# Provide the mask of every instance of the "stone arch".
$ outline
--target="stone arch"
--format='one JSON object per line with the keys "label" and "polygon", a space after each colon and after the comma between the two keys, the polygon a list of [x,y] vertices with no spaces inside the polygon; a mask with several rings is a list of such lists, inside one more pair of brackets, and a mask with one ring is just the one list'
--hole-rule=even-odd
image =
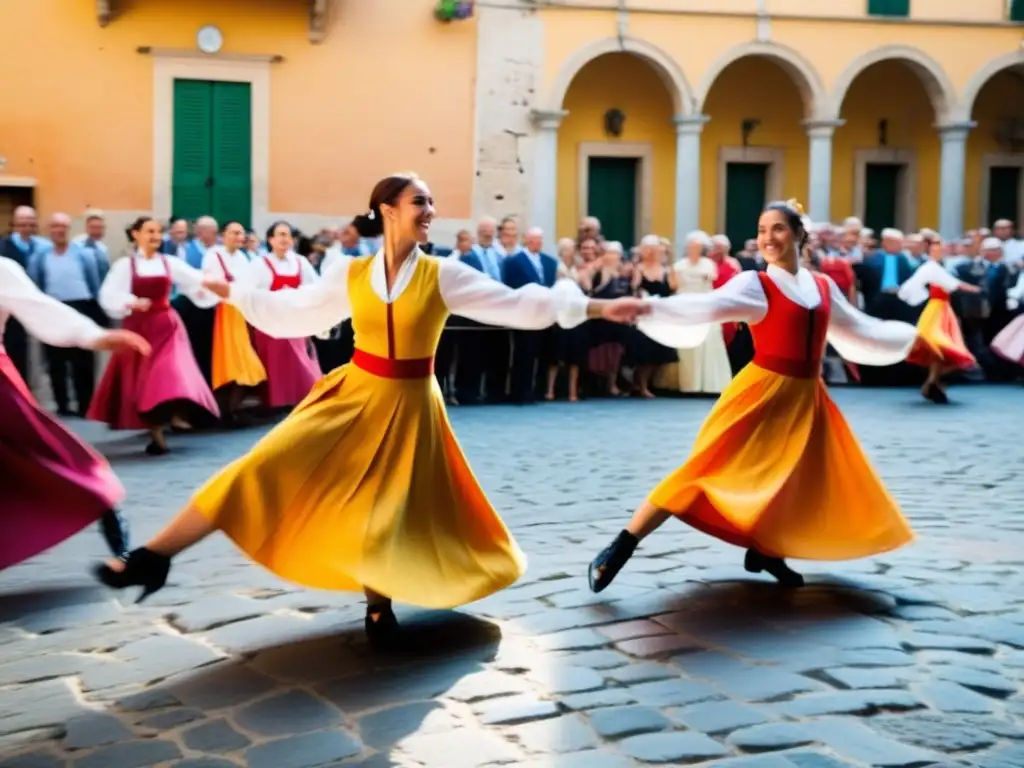
{"label": "stone arch", "polygon": [[960,99],[963,121],[970,121],[974,104],[981,91],[989,81],[999,73],[1016,66],[1024,66],[1024,50],[1019,50],[993,58],[979,69],[971,78],[965,87]]}
{"label": "stone arch", "polygon": [[602,55],[613,53],[630,53],[644,60],[658,73],[670,93],[676,115],[692,115],[694,102],[693,91],[682,70],[672,57],[656,46],[641,39],[630,37],[610,37],[591,42],[577,49],[564,60],[542,102],[546,111],[555,112],[561,111],[565,96],[575,77],[588,63]]}
{"label": "stone arch", "polygon": [[817,70],[802,56],[794,50],[785,46],[769,42],[751,41],[737,46],[729,50],[712,63],[702,79],[697,91],[696,112],[701,111],[715,82],[730,65],[743,58],[754,57],[768,58],[781,66],[790,76],[798,87],[804,102],[806,119],[811,120],[820,120],[831,119],[830,102],[826,88]]}
{"label": "stone arch", "polygon": [[927,54],[917,48],[901,45],[890,45],[874,49],[855,58],[838,76],[832,91],[832,106],[836,119],[840,114],[844,100],[850,88],[859,75],[873,65],[889,60],[900,61],[910,66],[925,87],[933,106],[938,124],[944,124],[956,120],[959,115],[959,100],[955,88],[940,64]]}

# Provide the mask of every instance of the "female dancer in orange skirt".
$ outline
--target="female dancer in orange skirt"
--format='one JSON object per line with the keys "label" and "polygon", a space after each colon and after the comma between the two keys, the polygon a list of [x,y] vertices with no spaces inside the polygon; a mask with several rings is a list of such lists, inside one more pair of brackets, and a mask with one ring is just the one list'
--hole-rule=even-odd
{"label": "female dancer in orange skirt", "polygon": [[257,290],[240,283],[207,285],[240,309],[252,325],[278,337],[307,338],[351,316],[358,344],[352,362],[327,373],[294,412],[245,455],[212,478],[162,532],[124,560],[99,567],[98,578],[113,588],[142,585],[143,597],[164,586],[172,557],[219,528],[249,556],[282,578],[311,588],[364,592],[367,598],[366,630],[372,643],[390,645],[400,637],[391,599],[432,608],[448,608],[478,600],[515,582],[525,569],[525,557],[475,479],[451,430],[433,367],[435,350],[449,312],[490,324],[540,330],[557,322],[569,328],[592,316],[631,322],[644,305],[630,297],[613,304],[586,299],[572,281],[562,280],[552,289],[533,284],[514,290],[455,259],[429,257],[420,250],[434,215],[432,193],[416,176],[403,174],[384,178],[372,191],[369,214],[359,220],[364,236],[384,236],[384,246],[375,256],[345,257],[317,283],[288,291]]}
{"label": "female dancer in orange skirt", "polygon": [[673,515],[699,530],[746,549],[745,568],[752,572],[767,571],[786,586],[802,586],[803,578],[787,566],[783,558],[834,560],[858,558],[898,548],[912,539],[913,533],[861,450],[820,379],[826,339],[844,359],[867,365],[888,365],[904,359],[914,344],[917,330],[909,324],[872,319],[850,306],[831,279],[799,267],[799,256],[807,234],[800,207],[794,202],[769,204],[758,222],[758,246],[769,266],[765,272],[743,272],[712,293],[649,299],[650,315],[639,322],[639,329],[662,343],[679,349],[700,344],[709,323],[744,322],[751,327],[756,355],[724,391],[701,428],[688,461],[657,486],[616,539],[591,562],[589,576],[591,589],[598,593],[610,584],[641,540]]}
{"label": "female dancer in orange skirt", "polygon": [[[253,345],[266,370],[267,378],[265,404],[270,409],[292,408],[307,396],[322,374],[311,338],[283,338],[264,332],[257,327],[253,331]],[[308,260],[292,250],[295,240],[292,226],[285,222],[274,222],[267,231],[267,241],[270,252],[252,261],[248,266],[245,281],[251,289],[272,291],[291,290],[318,282],[320,278]]]}
{"label": "female dancer in orange skirt", "polygon": [[112,429],[148,429],[152,438],[146,449],[147,454],[159,456],[168,452],[163,430],[168,423],[187,428],[191,416],[206,412],[216,418],[220,415],[215,399],[200,370],[181,319],[169,303],[173,284],[200,308],[211,308],[219,302],[218,298],[202,289],[202,273],[177,258],[157,253],[162,241],[160,224],[150,217],[142,216],[128,230],[137,250],[134,254],[113,264],[100,290],[99,303],[112,318],[123,318],[123,327],[139,334],[152,346],[152,354],[146,359],[132,351],[121,352],[112,357],[101,379],[87,415],[90,420],[107,423]]}
{"label": "female dancer in orange skirt", "polygon": [[[240,406],[247,394],[267,381],[267,372],[253,346],[248,325],[239,311],[229,304],[221,302],[216,308],[212,352],[212,388],[219,401],[223,420],[229,425],[234,423]],[[230,283],[247,274],[251,258],[242,248],[248,234],[239,222],[229,222],[222,230],[222,243],[206,252],[203,262],[203,272],[208,277]]]}
{"label": "female dancer in orange skirt", "polygon": [[[115,509],[124,497],[124,490],[106,461],[37,404],[0,342],[0,570],[15,565],[58,544],[99,519],[106,542],[116,556],[126,552],[128,531]],[[142,356],[149,354],[149,346],[139,335],[126,331],[106,331],[90,319],[41,292],[16,262],[0,257],[0,336],[9,316],[17,318],[32,335],[49,345],[97,350],[129,349]]]}
{"label": "female dancer in orange skirt", "polygon": [[917,324],[919,338],[907,358],[907,362],[928,368],[928,376],[921,390],[923,397],[941,405],[949,402],[941,383],[941,377],[953,371],[968,369],[976,365],[975,357],[966,348],[958,320],[949,303],[950,295],[957,290],[973,293],[979,293],[981,288],[958,280],[941,266],[944,255],[943,243],[939,238],[927,240],[927,259],[899,289],[898,296],[909,305],[916,306],[928,300]]}

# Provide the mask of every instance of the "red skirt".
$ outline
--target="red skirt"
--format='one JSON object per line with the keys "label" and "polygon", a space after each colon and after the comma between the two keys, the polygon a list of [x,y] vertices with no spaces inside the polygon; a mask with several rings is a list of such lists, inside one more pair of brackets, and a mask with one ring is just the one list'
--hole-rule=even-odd
{"label": "red skirt", "polygon": [[909,363],[927,367],[937,362],[954,369],[969,369],[977,363],[974,357],[966,348],[959,323],[947,299],[934,298],[929,300],[918,321],[918,341],[906,359]]}
{"label": "red skirt", "polygon": [[266,390],[266,405],[271,408],[292,407],[304,400],[322,375],[316,353],[309,339],[280,339],[272,337],[254,328],[252,334],[254,348],[267,373]]}
{"label": "red skirt", "polygon": [[12,566],[55,546],[98,520],[106,511],[114,508],[123,500],[124,490],[106,461],[37,404],[8,356],[0,350],[0,508],[0,570]]}

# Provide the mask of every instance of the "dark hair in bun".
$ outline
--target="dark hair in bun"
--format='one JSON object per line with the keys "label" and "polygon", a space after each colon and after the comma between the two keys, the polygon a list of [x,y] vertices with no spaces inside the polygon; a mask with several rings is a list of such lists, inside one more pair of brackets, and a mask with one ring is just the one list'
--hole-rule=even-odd
{"label": "dark hair in bun", "polygon": [[145,224],[156,219],[151,216],[144,215],[138,217],[125,231],[129,241],[134,243],[135,239],[135,234],[140,231]]}
{"label": "dark hair in bun", "polygon": [[356,216],[351,223],[361,237],[370,238],[377,237],[383,234],[384,224],[381,205],[394,205],[405,189],[419,179],[414,173],[398,173],[386,177],[378,182],[371,193],[368,213]]}
{"label": "dark hair in bun", "polygon": [[797,254],[801,254],[809,239],[809,234],[803,221],[804,209],[794,198],[786,201],[777,201],[767,204],[763,211],[777,211],[783,214],[788,227],[793,234],[797,247]]}

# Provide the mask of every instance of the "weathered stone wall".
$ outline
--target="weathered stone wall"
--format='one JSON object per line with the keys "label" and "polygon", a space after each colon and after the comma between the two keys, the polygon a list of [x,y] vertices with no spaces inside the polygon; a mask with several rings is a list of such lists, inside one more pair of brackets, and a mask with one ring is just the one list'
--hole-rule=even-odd
{"label": "weathered stone wall", "polygon": [[473,210],[476,217],[487,215],[498,217],[515,215],[523,226],[527,225],[533,165],[533,128],[529,113],[536,108],[537,94],[541,84],[544,43],[544,29],[538,14],[509,2],[508,7],[478,6],[477,121],[477,154]]}

